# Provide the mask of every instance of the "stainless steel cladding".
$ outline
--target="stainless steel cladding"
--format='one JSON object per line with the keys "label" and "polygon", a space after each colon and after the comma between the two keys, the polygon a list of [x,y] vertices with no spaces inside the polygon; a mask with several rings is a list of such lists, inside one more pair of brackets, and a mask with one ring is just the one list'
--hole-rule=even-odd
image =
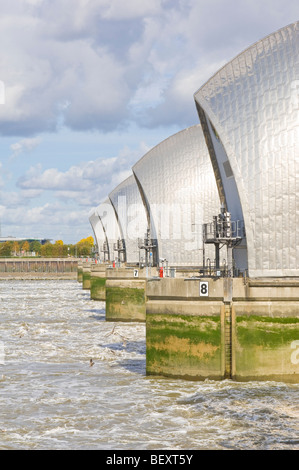
{"label": "stainless steel cladding", "polygon": [[118,252],[118,257],[120,261],[135,264],[140,262],[140,252],[138,246],[138,239],[143,238],[147,228],[147,222],[145,210],[136,181],[132,174],[109,194],[110,201],[114,208],[119,228],[121,238],[118,240],[115,246],[115,251]]}
{"label": "stainless steel cladding", "polygon": [[95,208],[90,211],[89,216],[89,220],[92,227],[95,239],[95,242],[99,259],[103,261],[104,259],[103,253],[101,250],[101,248],[106,240],[105,234],[103,228],[101,221],[97,213]]}
{"label": "stainless steel cladding", "polygon": [[105,237],[103,244],[98,248],[102,254],[105,261],[111,261],[115,260],[114,251],[114,245],[120,237],[120,234],[116,218],[114,209],[110,201],[108,197],[106,200],[99,205],[96,209],[96,213],[99,217],[101,222]]}
{"label": "stainless steel cladding", "polygon": [[[156,146],[134,165],[132,169],[137,181],[147,213],[148,226],[151,230],[151,238],[157,241],[158,249],[158,259],[167,261],[170,266],[199,266],[203,264],[203,244],[202,231],[203,223],[210,221],[220,211],[220,201],[214,174],[204,137],[200,124],[186,129],[170,137]],[[214,247],[206,246],[206,257],[214,261],[215,255]]]}
{"label": "stainless steel cladding", "polygon": [[297,22],[275,32],[256,43],[240,54],[220,70],[204,85],[195,93],[194,97],[209,149],[219,190],[224,203],[233,217],[244,217],[247,242],[248,270],[251,277],[268,276],[299,276],[299,158],[298,154],[299,130],[299,39],[298,35],[299,23]]}

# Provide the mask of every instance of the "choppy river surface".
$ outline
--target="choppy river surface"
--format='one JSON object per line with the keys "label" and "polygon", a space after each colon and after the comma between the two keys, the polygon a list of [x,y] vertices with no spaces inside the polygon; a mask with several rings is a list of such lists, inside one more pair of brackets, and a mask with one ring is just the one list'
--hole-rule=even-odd
{"label": "choppy river surface", "polygon": [[[106,449],[130,450],[157,449],[195,450],[210,449],[299,449],[299,437],[298,433],[299,385],[270,382],[237,383],[230,381],[215,381],[193,382],[150,377],[145,376],[145,325],[136,323],[111,323],[105,321],[105,303],[91,300],[89,291],[82,290],[82,285],[74,281],[11,281],[0,281],[0,449]],[[90,366],[91,357],[95,365]]]}

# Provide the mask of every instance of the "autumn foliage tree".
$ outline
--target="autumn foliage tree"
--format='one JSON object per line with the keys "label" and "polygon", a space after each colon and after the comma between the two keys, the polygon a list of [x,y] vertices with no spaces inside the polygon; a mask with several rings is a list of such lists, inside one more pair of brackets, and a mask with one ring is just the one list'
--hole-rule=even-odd
{"label": "autumn foliage tree", "polygon": [[6,241],[6,242],[0,244],[0,256],[3,257],[7,257],[11,256],[12,248],[12,243],[10,241]]}
{"label": "autumn foliage tree", "polygon": [[18,242],[16,241],[14,241],[12,245],[12,251],[14,254],[15,256],[20,250],[20,246]]}
{"label": "autumn foliage tree", "polygon": [[77,255],[80,256],[90,256],[92,252],[92,249],[94,245],[94,241],[93,237],[89,236],[89,237],[82,239],[76,244],[77,250]]}
{"label": "autumn foliage tree", "polygon": [[22,244],[21,250],[23,250],[21,251],[25,253],[29,251],[30,247],[29,243],[30,242],[26,241]]}
{"label": "autumn foliage tree", "polygon": [[56,240],[53,244],[49,241],[42,245],[38,240],[34,240],[29,243],[28,241],[21,242],[13,241],[7,241],[3,243],[0,243],[0,256],[4,257],[17,256],[30,256],[32,252],[37,256],[59,258],[71,256],[91,256],[93,251],[94,241],[93,237],[89,235],[89,237],[81,239],[77,244],[66,244],[61,240]]}
{"label": "autumn foliage tree", "polygon": [[67,257],[69,253],[68,246],[63,244],[63,240],[58,240],[53,244],[49,242],[45,243],[41,248],[41,256],[44,257],[51,257],[56,258]]}

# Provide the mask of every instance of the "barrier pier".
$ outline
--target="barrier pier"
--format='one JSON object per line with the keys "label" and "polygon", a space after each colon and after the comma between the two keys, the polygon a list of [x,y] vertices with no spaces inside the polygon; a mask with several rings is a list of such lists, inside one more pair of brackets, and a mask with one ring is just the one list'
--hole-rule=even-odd
{"label": "barrier pier", "polygon": [[146,344],[147,374],[169,376],[196,380],[229,378],[240,381],[257,380],[271,380],[298,383],[299,375],[299,279],[273,279],[253,280],[240,278],[200,279],[163,279],[148,280],[146,287]]}
{"label": "barrier pier", "polygon": [[145,322],[146,318],[146,299],[145,292],[147,275],[146,268],[128,268],[130,267],[112,268],[106,268],[106,321],[136,321]]}

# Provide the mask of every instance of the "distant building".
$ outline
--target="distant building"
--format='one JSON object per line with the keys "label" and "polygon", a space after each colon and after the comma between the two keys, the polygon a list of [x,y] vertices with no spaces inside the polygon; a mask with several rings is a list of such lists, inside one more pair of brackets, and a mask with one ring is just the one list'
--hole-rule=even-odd
{"label": "distant building", "polygon": [[28,243],[30,243],[34,241],[38,241],[39,242],[43,245],[51,241],[51,239],[33,238],[22,238],[10,236],[6,237],[0,237],[0,243],[3,243],[8,241],[13,242],[23,242],[28,241]]}

